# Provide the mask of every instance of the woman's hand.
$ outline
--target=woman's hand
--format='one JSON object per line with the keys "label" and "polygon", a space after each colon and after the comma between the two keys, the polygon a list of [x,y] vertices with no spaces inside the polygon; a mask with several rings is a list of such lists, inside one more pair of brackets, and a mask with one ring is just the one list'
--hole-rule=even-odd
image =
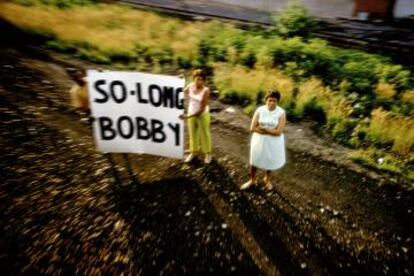
{"label": "woman's hand", "polygon": [[266,130],[263,128],[259,126],[256,126],[253,131],[258,133],[261,134],[267,134]]}
{"label": "woman's hand", "polygon": [[268,130],[268,134],[274,136],[280,136],[282,133],[282,131],[277,128],[275,129],[270,129]]}
{"label": "woman's hand", "polygon": [[283,133],[279,130],[275,130],[272,135],[275,136],[279,136]]}
{"label": "woman's hand", "polygon": [[181,114],[179,117],[179,119],[183,120],[188,119],[188,116],[185,114]]}
{"label": "woman's hand", "polygon": [[275,136],[280,136],[282,134],[280,130],[276,128],[277,129],[262,128],[264,127],[257,126],[255,130],[257,132],[261,134]]}

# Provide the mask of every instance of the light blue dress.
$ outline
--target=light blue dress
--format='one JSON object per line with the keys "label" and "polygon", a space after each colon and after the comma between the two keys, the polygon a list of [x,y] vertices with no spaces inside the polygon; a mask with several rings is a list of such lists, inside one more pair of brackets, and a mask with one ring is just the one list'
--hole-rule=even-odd
{"label": "light blue dress", "polygon": [[[284,135],[277,136],[265,135],[254,132],[251,137],[250,158],[250,164],[253,166],[263,170],[275,170],[281,168],[286,162]],[[259,116],[258,120],[261,127],[268,128],[276,128],[279,122],[279,118],[285,113],[284,109],[278,106],[272,111],[269,110],[266,105],[265,105],[258,108],[255,112]]]}

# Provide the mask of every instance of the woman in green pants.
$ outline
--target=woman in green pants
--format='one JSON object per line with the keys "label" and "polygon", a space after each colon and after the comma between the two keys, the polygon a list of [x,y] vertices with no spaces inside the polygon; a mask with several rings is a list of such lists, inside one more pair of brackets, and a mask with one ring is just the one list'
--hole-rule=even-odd
{"label": "woman in green pants", "polygon": [[189,140],[190,150],[190,154],[185,158],[185,162],[190,162],[200,153],[204,154],[204,163],[209,164],[212,158],[211,153],[212,149],[210,127],[210,116],[208,103],[210,95],[210,89],[205,85],[206,77],[205,73],[199,69],[193,71],[193,80],[184,90],[185,97],[189,99],[188,109],[187,114],[181,116],[182,119],[187,119],[188,125]]}

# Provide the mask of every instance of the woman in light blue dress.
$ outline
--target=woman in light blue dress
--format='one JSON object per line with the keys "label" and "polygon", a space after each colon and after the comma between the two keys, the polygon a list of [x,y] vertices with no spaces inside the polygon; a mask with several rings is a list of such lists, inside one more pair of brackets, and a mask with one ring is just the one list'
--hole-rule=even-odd
{"label": "woman in light blue dress", "polygon": [[271,171],[281,168],[286,162],[285,145],[283,131],[286,124],[286,119],[285,110],[278,105],[280,98],[280,92],[272,91],[266,95],[266,104],[256,109],[252,120],[250,130],[252,133],[250,149],[250,180],[241,186],[241,190],[244,190],[256,185],[256,175],[257,169],[265,170],[265,176],[263,180],[265,184],[265,189],[270,190],[273,188],[271,180]]}

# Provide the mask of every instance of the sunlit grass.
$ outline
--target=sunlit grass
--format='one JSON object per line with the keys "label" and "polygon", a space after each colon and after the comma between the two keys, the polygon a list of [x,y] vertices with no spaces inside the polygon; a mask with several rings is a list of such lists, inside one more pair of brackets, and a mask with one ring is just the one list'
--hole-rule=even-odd
{"label": "sunlit grass", "polygon": [[238,65],[236,66],[230,66],[223,64],[216,64],[215,69],[214,83],[219,89],[223,98],[231,96],[235,94],[248,99],[255,104],[263,103],[263,96],[268,91],[274,89],[281,93],[281,106],[288,107],[292,102],[295,83],[291,78],[285,75],[280,71],[276,69],[266,69],[262,67],[251,69]]}
{"label": "sunlit grass", "polygon": [[22,28],[30,30],[36,30],[52,34],[59,40],[72,43],[85,43],[96,49],[103,54],[120,53],[132,55],[137,47],[152,49],[171,49],[174,54],[190,60],[196,58],[199,33],[203,30],[197,23],[190,23],[174,18],[161,16],[154,13],[132,9],[126,6],[101,4],[99,5],[75,6],[65,9],[60,9],[53,6],[36,5],[27,7],[8,2],[0,4],[0,16]]}
{"label": "sunlit grass", "polygon": [[375,143],[385,143],[389,142],[392,143],[392,151],[402,156],[407,156],[413,153],[414,141],[414,119],[412,118],[395,115],[390,112],[386,111],[381,108],[378,108],[372,111],[370,125],[369,123],[367,134],[370,140]]}
{"label": "sunlit grass", "polygon": [[322,102],[326,103],[326,98],[330,96],[326,94],[326,87],[324,87],[321,80],[315,78],[311,78],[299,85],[298,93],[295,99],[295,106],[294,110],[295,114],[300,116],[304,114],[306,107],[312,104],[321,104]]}

